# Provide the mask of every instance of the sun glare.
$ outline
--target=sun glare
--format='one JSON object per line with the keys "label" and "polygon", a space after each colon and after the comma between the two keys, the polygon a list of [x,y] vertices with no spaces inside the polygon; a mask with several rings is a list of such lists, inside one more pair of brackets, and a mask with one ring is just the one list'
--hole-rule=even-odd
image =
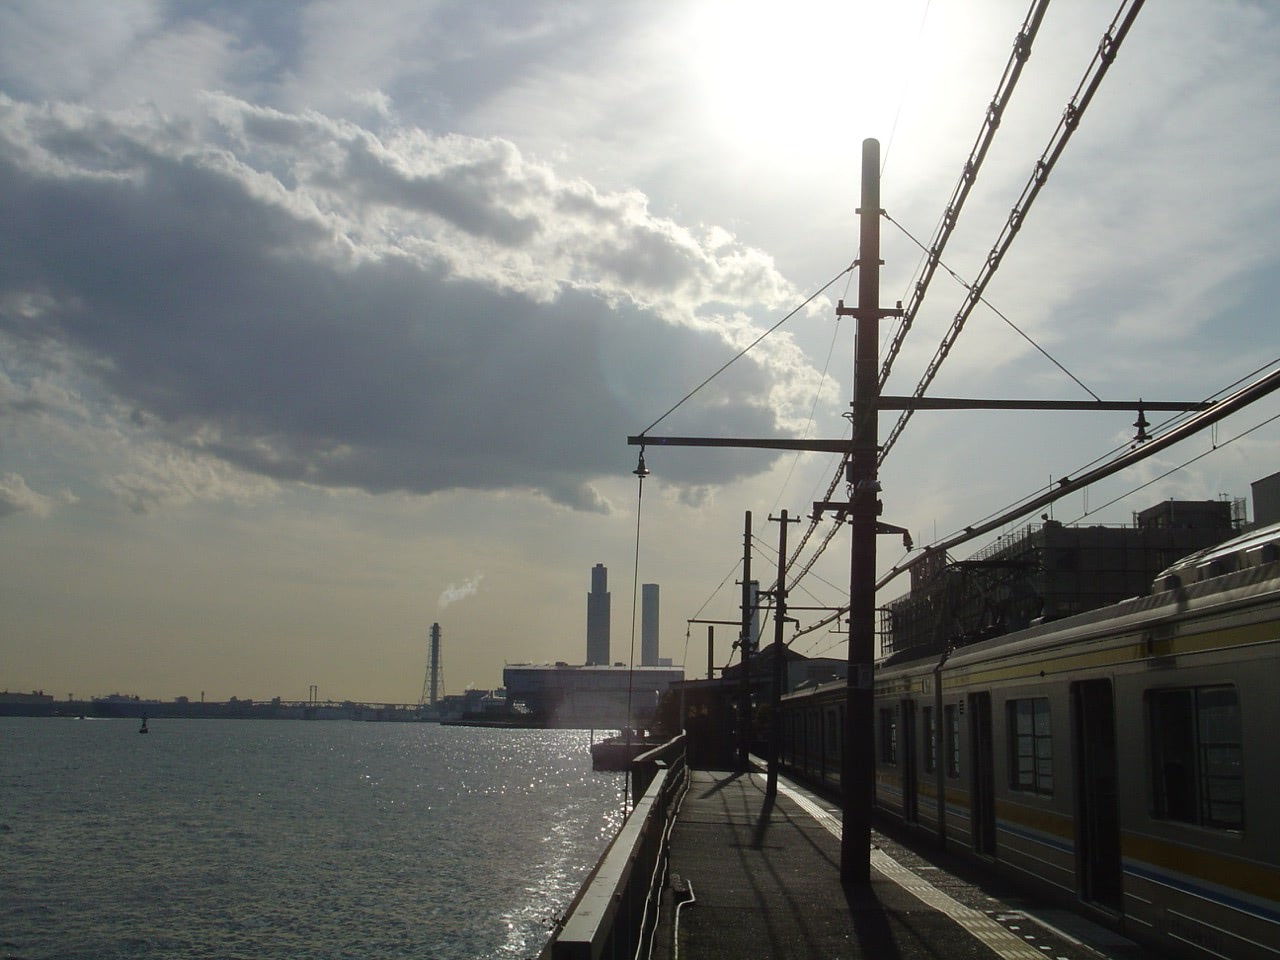
{"label": "sun glare", "polygon": [[710,2],[697,8],[690,25],[697,99],[707,130],[745,149],[788,155],[849,147],[867,137],[887,137],[912,77],[913,46],[920,36],[925,2],[794,0],[786,4]]}

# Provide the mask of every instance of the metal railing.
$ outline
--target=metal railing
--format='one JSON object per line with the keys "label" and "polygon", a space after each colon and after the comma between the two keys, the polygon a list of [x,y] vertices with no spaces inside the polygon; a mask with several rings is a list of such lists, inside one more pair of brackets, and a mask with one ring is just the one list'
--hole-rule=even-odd
{"label": "metal railing", "polygon": [[663,884],[670,831],[688,782],[685,754],[684,734],[636,758],[631,766],[633,810],[577,895],[562,926],[552,938],[542,956],[551,960],[630,960],[642,952],[653,935]]}

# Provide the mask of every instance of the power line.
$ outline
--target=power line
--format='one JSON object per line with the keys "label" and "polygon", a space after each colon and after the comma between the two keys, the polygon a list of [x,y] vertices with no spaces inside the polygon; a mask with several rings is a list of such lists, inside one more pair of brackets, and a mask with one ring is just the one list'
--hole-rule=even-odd
{"label": "power line", "polygon": [[979,133],[928,249],[924,273],[917,283],[883,361],[880,374],[880,386],[884,386],[902,344],[925,297],[936,268],[990,147],[1023,68],[1031,53],[1032,44],[1048,5],[1048,0],[1034,0],[1014,43],[1013,51],[1001,77]]}
{"label": "power line", "polygon": [[[969,286],[966,299],[916,388],[915,397],[923,396],[955,342],[1000,265],[1030,209],[1097,90],[1142,5],[1143,0],[1123,0],[1082,79],[996,241],[975,283]],[[1023,64],[1030,51],[1030,41],[1044,13],[1044,4],[1033,3],[993,104],[931,247],[924,276],[918,283],[911,303],[903,312],[903,324],[882,367],[880,380],[883,387],[903,338],[931,280],[964,201],[977,174],[977,167],[986,153]],[[882,464],[914,411],[906,408],[880,448],[877,464]],[[804,576],[834,537],[834,531],[827,536],[798,576]],[[793,565],[817,526],[816,518],[801,539],[788,567]],[[846,456],[828,490],[833,492],[848,464]]]}
{"label": "power line", "polygon": [[1277,414],[1224,441],[1215,444],[1208,449],[1138,486],[1133,488],[1092,510],[1088,510],[1072,522],[1078,523],[1090,515],[1111,506],[1128,497],[1166,478],[1172,474],[1186,467],[1267,425],[1280,419],[1280,414]]}
{"label": "power line", "polygon": [[[881,387],[886,380],[893,362],[929,287],[934,272],[988,151],[1025,63],[1031,52],[1031,46],[1047,8],[1048,0],[1034,0],[1015,39],[1013,51],[1000,79],[973,147],[942,216],[929,249],[923,276],[916,282],[914,292],[903,314],[903,318],[889,346],[880,375]],[[818,526],[819,518],[814,517],[794,548],[787,564],[788,572],[802,554]],[[844,455],[822,499],[830,500],[848,466],[848,456]],[[809,572],[817,558],[827,547],[834,535],[834,530],[821,542],[814,555],[792,582],[793,586]]]}
{"label": "power line", "polygon": [[[921,378],[913,395],[920,398],[924,395],[963,329],[966,322],[999,268],[1034,203],[1098,89],[1142,5],[1143,0],[1122,0],[1121,6],[1101,42],[1082,79],[1023,190],[1013,207],[975,282],[969,288],[969,293]],[[881,464],[911,418],[913,411],[909,408],[902,412],[881,448],[878,459]],[[887,365],[881,372],[887,377]]]}

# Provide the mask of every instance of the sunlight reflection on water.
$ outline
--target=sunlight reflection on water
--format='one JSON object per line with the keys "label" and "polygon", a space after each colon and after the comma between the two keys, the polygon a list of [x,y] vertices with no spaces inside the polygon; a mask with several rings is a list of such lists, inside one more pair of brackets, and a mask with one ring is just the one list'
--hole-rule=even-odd
{"label": "sunlight reflection on water", "polygon": [[149,737],[137,737],[135,721],[2,718],[0,722],[0,859],[0,953],[26,958],[321,957],[526,957],[535,955],[621,821],[621,775],[591,772],[587,731],[505,731],[418,724],[279,721],[153,720]]}

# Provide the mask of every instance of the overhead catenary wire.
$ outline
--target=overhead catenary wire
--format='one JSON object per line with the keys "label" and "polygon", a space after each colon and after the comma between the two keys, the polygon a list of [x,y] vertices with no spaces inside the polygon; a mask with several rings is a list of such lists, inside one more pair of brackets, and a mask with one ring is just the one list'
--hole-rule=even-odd
{"label": "overhead catenary wire", "polygon": [[1062,477],[1051,490],[1023,501],[1008,511],[935,543],[918,553],[908,561],[897,564],[877,581],[876,588],[880,588],[913,566],[932,551],[947,550],[990,532],[1002,525],[1019,519],[1074,491],[1083,489],[1188,437],[1280,389],[1280,369],[1276,369],[1258,380],[1243,387],[1206,409],[1201,410],[1183,423],[1114,458],[1109,462],[1077,475]]}
{"label": "overhead catenary wire", "polygon": [[1280,414],[1276,414],[1223,441],[1215,441],[1211,447],[1139,485],[1128,490],[1104,504],[1086,511],[1072,522],[1079,523],[1092,513],[1106,508],[1166,478],[1172,474],[1218,451],[1232,443],[1280,419]]}
{"label": "overhead catenary wire", "polygon": [[[1204,404],[1209,406],[1232,395],[1245,383],[1270,368],[1280,367],[1280,356],[1257,368],[1206,398]],[[1103,454],[1069,472],[1066,476],[1079,476],[1133,450],[1132,442],[1126,442],[1115,446]],[[968,526],[975,528],[985,525],[993,519],[1004,515],[1017,508],[1019,504],[1042,495],[1055,485],[1051,482],[1049,486],[1040,488],[1033,493],[994,510]],[[1163,422],[1152,427],[1152,438],[1159,437],[1176,428],[1178,424],[1203,411],[1185,411],[1176,414]],[[1109,504],[1086,510],[1086,515],[1096,512]],[[956,536],[962,531],[954,531],[942,540]]]}
{"label": "overhead catenary wire", "polygon": [[[1120,8],[1100,43],[1092,61],[1029,180],[990,253],[977,280],[969,288],[967,299],[916,390],[921,397],[964,327],[964,323],[978,302],[985,302],[983,294],[1012,243],[1027,214],[1087,108],[1143,4],[1143,0],[1122,0]],[[993,106],[1001,104],[994,113],[990,109],[976,148],[979,160],[984,156],[1012,87],[1030,50],[1029,39],[1035,31],[1023,29],[1015,43],[1015,50]],[[856,261],[691,391],[642,432],[649,432],[702,388],[855,266]],[[938,236],[925,260],[925,278],[917,284],[917,304],[940,262],[941,249],[953,228],[958,210],[953,203],[943,217]],[[878,461],[882,462],[913,412],[908,407],[882,447]],[[976,177],[976,169],[967,163],[954,197],[962,203]],[[817,526],[816,518],[800,541],[786,567],[788,572],[802,553]],[[1033,2],[1026,25],[1037,27],[1047,3]],[[793,583],[805,575],[833,537],[836,526]],[[902,338],[896,338],[882,371],[882,380],[887,377]],[[844,458],[830,486],[832,493],[847,466]]]}
{"label": "overhead catenary wire", "polygon": [[[915,390],[914,396],[922,398],[963,329],[966,321],[978,303],[982,302],[986,287],[994,277],[1035,200],[1073,134],[1143,4],[1143,0],[1123,0],[1077,88],[991,250],[976,281],[968,287],[968,295]],[[949,237],[959,210],[949,206],[926,262],[925,274],[904,314],[904,321],[913,316],[937,267],[945,241]],[[1030,26],[1037,26],[1044,10],[1034,3],[1005,74],[1000,83],[1003,90],[1008,79],[1010,85],[1002,100],[1000,93],[992,104],[1005,104],[1021,69],[1020,45]],[[880,448],[876,464],[881,466],[914,411],[909,407],[904,410]],[[971,160],[983,156],[1000,118],[990,111]],[[967,164],[952,201],[962,203],[977,173]],[[806,575],[834,537],[833,527],[793,582]],[[881,369],[880,380],[884,384],[906,331],[902,329]],[[793,565],[817,524],[816,517],[795,550],[788,568]],[[847,464],[846,456],[829,489],[834,491]]]}
{"label": "overhead catenary wire", "polygon": [[[979,132],[930,244],[922,273],[904,310],[902,319],[888,347],[879,378],[882,387],[887,379],[894,360],[928,291],[934,273],[984,161],[1025,64],[1031,54],[1033,42],[1050,0],[1034,0],[1014,41],[1013,50],[1001,76]],[[820,517],[814,516],[794,548],[786,566],[787,573],[803,553],[820,523]],[[792,578],[792,587],[806,575],[834,537],[837,526],[828,533],[799,574]],[[823,499],[830,500],[847,469],[848,454],[841,459]]]}
{"label": "overhead catenary wire", "polygon": [[903,315],[882,363],[879,380],[882,387],[887,380],[893,364],[928,290],[935,271],[997,131],[1022,71],[1032,51],[1032,45],[1050,0],[1034,0],[1014,41],[1013,51],[1000,79],[978,135],[928,248],[924,269],[904,310]]}
{"label": "overhead catenary wire", "polygon": [[[1187,438],[1280,389],[1280,366],[1241,388],[1239,379],[1231,386],[1239,387],[1208,408],[1197,411],[1186,421],[1151,439],[1143,447],[1131,448],[1102,466],[1093,466],[1064,477],[1050,490],[1021,500],[1006,510],[906,555],[876,581],[875,588],[879,590],[910,569],[926,556],[949,550],[1027,515],[1062,497],[1111,475]],[[849,611],[845,605],[813,623],[797,629],[793,641],[837,621]],[[1179,469],[1280,418],[1279,413],[1173,469]],[[1125,493],[1126,497],[1149,484],[1144,484]],[[1280,365],[1278,360],[1271,365]]]}
{"label": "overhead catenary wire", "polygon": [[[839,316],[833,328],[832,337],[822,371],[819,385],[815,392],[803,436],[807,438],[814,422],[817,406],[821,398],[822,390],[827,381],[830,365],[839,336]],[[775,509],[781,500],[803,454],[798,451],[793,458],[786,477],[783,482],[774,503]],[[851,271],[848,276],[853,277]]]}
{"label": "overhead catenary wire", "polygon": [[[1120,7],[1102,39],[1075,93],[1067,105],[1059,122],[988,255],[966,298],[916,387],[913,396],[922,397],[930,385],[1005,257],[1039,194],[1097,91],[1145,0],[1122,0]],[[881,465],[914,412],[909,406],[901,414],[882,445],[877,462]]]}

